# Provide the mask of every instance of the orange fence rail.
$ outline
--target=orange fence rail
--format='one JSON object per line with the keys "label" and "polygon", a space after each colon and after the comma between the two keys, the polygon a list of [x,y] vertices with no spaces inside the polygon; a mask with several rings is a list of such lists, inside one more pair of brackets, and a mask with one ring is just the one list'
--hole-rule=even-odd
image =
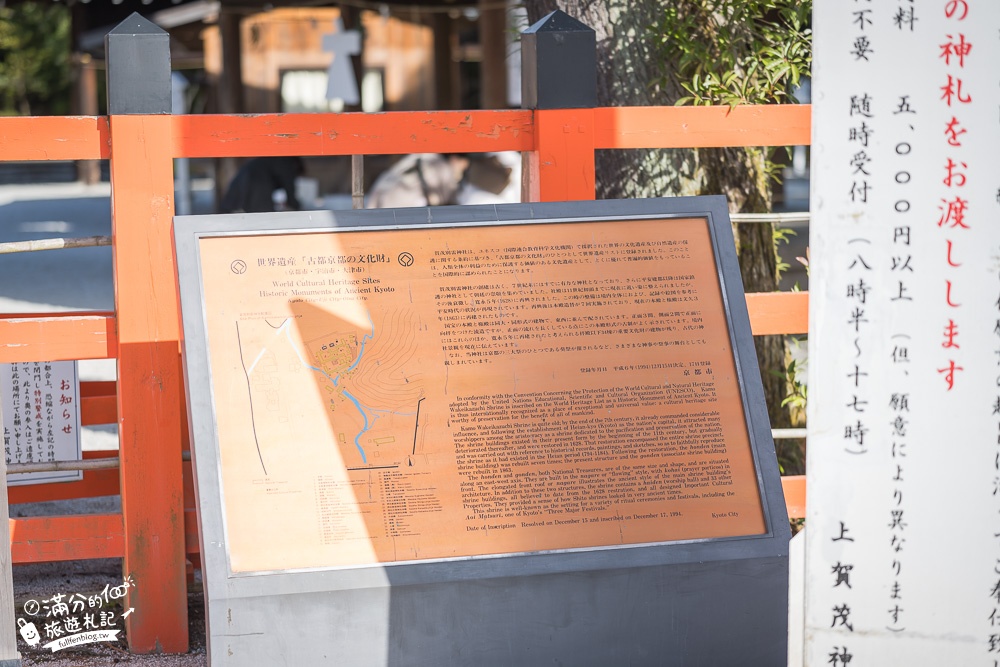
{"label": "orange fence rail", "polygon": [[618,107],[594,109],[594,148],[605,149],[773,146],[809,145],[810,141],[811,123],[810,107],[801,105],[777,106],[713,107]]}
{"label": "orange fence rail", "polygon": [[6,315],[0,320],[0,364],[28,360],[54,361],[116,358],[117,354],[116,322],[114,313],[93,312],[89,313]]}
{"label": "orange fence rail", "polygon": [[531,110],[483,111],[389,112],[377,114],[260,114],[248,116],[194,115],[172,117],[173,157],[250,157],[260,155],[284,155],[299,156],[377,154],[387,155],[426,152],[446,153],[455,152],[531,151],[534,143],[534,128]]}
{"label": "orange fence rail", "polygon": [[110,139],[108,117],[10,117],[4,118],[0,128],[0,158],[4,161],[78,160],[97,159],[108,159],[110,155]]}
{"label": "orange fence rail", "polygon": [[[123,557],[126,571],[142,582],[143,599],[126,601],[144,609],[129,618],[128,635],[133,652],[184,652],[187,648],[185,557],[197,553],[198,543],[189,464],[181,462],[185,441],[177,303],[170,230],[173,213],[172,159],[178,157],[243,157],[261,155],[330,155],[518,151],[528,154],[529,191],[533,201],[594,199],[594,151],[598,149],[801,145],[809,143],[810,107],[599,108],[595,109],[226,116],[113,115],[107,118],[0,118],[0,161],[111,159],[116,312],[0,316],[0,362],[117,358],[119,382],[82,383],[80,414],[83,425],[118,422],[121,444],[118,453],[87,452],[86,459],[118,455],[120,470],[86,471],[81,482],[8,488],[10,503],[121,494],[122,514],[11,519],[13,562]],[[808,293],[747,294],[753,334],[804,334],[808,325]],[[804,516],[804,478],[783,478],[789,516]]]}

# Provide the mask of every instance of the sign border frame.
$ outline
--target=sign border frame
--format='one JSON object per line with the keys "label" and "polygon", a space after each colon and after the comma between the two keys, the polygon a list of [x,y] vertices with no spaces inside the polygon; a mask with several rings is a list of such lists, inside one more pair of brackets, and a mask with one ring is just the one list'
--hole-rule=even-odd
{"label": "sign border frame", "polygon": [[[713,562],[755,560],[784,562],[787,582],[788,542],[791,536],[733,237],[725,196],[692,197],[343,211],[314,211],[174,217],[174,245],[182,318],[182,351],[205,594],[208,605],[209,637],[221,637],[226,625],[225,610],[241,600],[260,605],[265,598],[402,586],[424,587],[449,583],[634,568],[697,565]],[[207,338],[199,247],[201,238],[226,236],[279,235],[332,231],[404,229],[414,227],[450,227],[630,220],[641,219],[704,218],[708,226],[755,468],[766,533],[755,535],[576,549],[261,572],[232,573],[229,566]]]}

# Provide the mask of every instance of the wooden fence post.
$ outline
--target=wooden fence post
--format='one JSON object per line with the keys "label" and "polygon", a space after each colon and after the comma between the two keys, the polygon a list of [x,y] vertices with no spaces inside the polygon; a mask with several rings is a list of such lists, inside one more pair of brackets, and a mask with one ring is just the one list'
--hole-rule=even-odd
{"label": "wooden fence post", "polygon": [[523,157],[522,201],[552,201],[589,200],[595,197],[594,115],[593,108],[597,105],[596,82],[596,31],[557,9],[522,32],[522,107],[535,110],[534,126],[535,150]]}
{"label": "wooden fence post", "polygon": [[182,378],[179,355],[179,319],[171,234],[173,203],[171,99],[169,43],[167,33],[135,13],[111,31],[105,38],[111,145],[112,217],[115,298],[118,328],[118,411],[120,442],[121,493],[125,540],[124,574],[133,578],[124,607],[135,609],[125,620],[130,649],[136,653],[163,652],[180,653],[188,650],[181,439]]}

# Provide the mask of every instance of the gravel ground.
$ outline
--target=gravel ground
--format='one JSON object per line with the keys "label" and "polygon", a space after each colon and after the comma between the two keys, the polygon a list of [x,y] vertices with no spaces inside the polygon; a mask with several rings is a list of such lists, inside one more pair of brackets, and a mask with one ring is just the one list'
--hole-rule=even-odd
{"label": "gravel ground", "polygon": [[[116,643],[96,643],[74,648],[69,648],[53,653],[39,646],[31,647],[19,638],[18,645],[24,666],[41,665],[52,667],[91,667],[121,665],[146,665],[152,667],[206,667],[208,663],[205,640],[205,622],[203,598],[200,591],[189,592],[188,602],[190,650],[186,655],[134,655],[129,653],[123,632]],[[60,592],[94,594],[99,593],[108,582],[121,582],[121,563],[119,559],[98,560],[16,566],[14,572],[14,586],[18,617],[24,617],[22,610],[25,600],[44,598]],[[122,628],[123,624],[119,619],[115,627]],[[116,608],[116,619],[122,610]]]}
{"label": "gravel ground", "polygon": [[[15,565],[13,569],[13,588],[16,616],[34,622],[42,637],[41,643],[33,648],[19,637],[18,644],[24,666],[43,665],[54,667],[94,667],[108,665],[148,665],[152,667],[203,667],[207,665],[204,600],[198,578],[189,589],[188,603],[190,651],[182,655],[133,655],[128,652],[127,641],[122,631],[116,643],[98,643],[64,649],[54,653],[40,646],[50,640],[44,636],[44,611],[32,617],[25,613],[25,603],[32,599],[43,603],[59,593],[68,597],[77,594],[89,597],[122,583],[122,559],[99,559],[93,560]],[[10,508],[12,517],[114,512],[119,511],[119,497],[15,505]],[[121,606],[113,603],[107,609],[114,614],[116,628],[124,630]]]}

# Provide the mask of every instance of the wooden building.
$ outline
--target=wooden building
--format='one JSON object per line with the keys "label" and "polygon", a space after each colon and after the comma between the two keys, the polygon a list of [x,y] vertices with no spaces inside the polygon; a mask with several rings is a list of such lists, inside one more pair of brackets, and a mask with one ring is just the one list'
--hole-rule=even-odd
{"label": "wooden building", "polygon": [[275,2],[265,4],[256,0],[151,0],[116,4],[80,2],[72,2],[75,61],[80,71],[80,88],[89,91],[79,95],[80,113],[100,113],[94,78],[103,65],[103,35],[134,10],[169,32],[174,68],[201,71],[212,90],[198,111],[226,113],[276,112],[289,109],[289,102],[282,99],[281,84],[288,86],[289,75],[302,86],[308,72],[322,73],[330,64],[333,54],[323,46],[324,35],[336,34],[338,21],[349,31],[358,30],[361,36],[361,51],[354,64],[362,86],[379,100],[364,101],[368,109],[411,110],[474,108],[503,108],[518,104],[509,94],[508,71],[517,60],[512,1],[506,10],[494,0],[470,1],[425,0],[420,4],[400,2],[364,3],[374,9],[359,9],[355,4]]}
{"label": "wooden building", "polygon": [[[125,0],[119,4],[68,0],[73,16],[74,114],[101,115],[104,34],[135,11],[170,33],[173,68],[182,71],[190,82],[183,111],[189,113],[247,113],[505,108],[519,105],[519,51],[514,40],[519,18],[512,1],[506,8],[495,0],[422,0],[419,4],[404,2],[359,3],[312,3],[298,7],[296,2],[248,0]],[[326,99],[326,75],[334,54],[324,47],[324,39],[341,31],[359,33],[360,51],[351,63],[361,93],[359,105]],[[236,162],[225,159],[215,166],[218,190],[235,175]],[[81,165],[80,177],[88,182],[100,178],[96,164]],[[325,182],[324,189],[339,187]],[[369,177],[379,170],[373,165]]]}

